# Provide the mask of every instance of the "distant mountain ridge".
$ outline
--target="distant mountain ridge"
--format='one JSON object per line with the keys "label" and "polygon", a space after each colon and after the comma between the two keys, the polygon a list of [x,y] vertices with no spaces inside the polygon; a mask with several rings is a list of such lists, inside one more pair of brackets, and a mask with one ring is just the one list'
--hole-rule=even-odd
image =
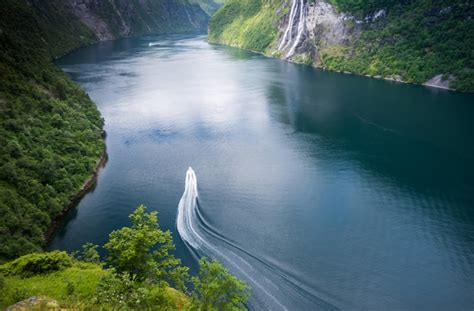
{"label": "distant mountain ridge", "polygon": [[148,34],[173,33],[206,33],[209,15],[202,9],[200,5],[189,0],[54,0],[45,1],[41,0],[21,0],[26,2],[33,10],[34,15],[40,24],[44,24],[47,32],[72,33],[76,39],[80,41],[92,36],[94,40],[102,41],[124,37]]}

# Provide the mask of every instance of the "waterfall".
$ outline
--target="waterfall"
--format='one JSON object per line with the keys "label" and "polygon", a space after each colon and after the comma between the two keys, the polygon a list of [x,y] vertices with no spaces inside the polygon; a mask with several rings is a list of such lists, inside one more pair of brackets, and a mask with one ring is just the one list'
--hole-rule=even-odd
{"label": "waterfall", "polygon": [[[286,59],[290,57],[294,54],[297,47],[300,42],[302,37],[305,30],[305,7],[304,0],[292,0],[292,4],[289,15],[290,16],[288,24],[277,51],[285,51],[290,47],[289,51],[286,55]],[[296,37],[294,33],[296,27]]]}
{"label": "waterfall", "polygon": [[297,35],[296,39],[286,57],[291,57],[294,53],[297,46],[300,42],[303,33],[305,29],[305,21],[304,8],[304,4],[303,0],[300,0],[299,20],[298,24]]}
{"label": "waterfall", "polygon": [[279,46],[278,51],[280,51],[286,48],[289,43],[288,44],[287,39],[289,34],[289,32],[291,37],[293,22],[294,16],[296,13],[295,7],[298,0],[293,0],[290,12],[290,21],[289,19],[288,25],[286,29],[282,40]]}

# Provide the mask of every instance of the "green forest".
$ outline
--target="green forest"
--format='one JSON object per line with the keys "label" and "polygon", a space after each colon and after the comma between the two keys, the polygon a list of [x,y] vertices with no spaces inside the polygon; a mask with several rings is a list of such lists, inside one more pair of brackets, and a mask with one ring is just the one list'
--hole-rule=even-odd
{"label": "green forest", "polygon": [[[450,87],[455,89],[474,92],[474,6],[471,2],[462,0],[415,0],[374,0],[370,1],[352,0],[329,0],[339,12],[345,12],[357,19],[362,19],[382,9],[386,12],[385,17],[374,21],[357,25],[353,20],[346,20],[346,28],[350,30],[355,27],[360,27],[360,35],[354,36],[348,44],[327,46],[314,46],[306,50],[314,50],[319,59],[309,60],[301,55],[294,56],[294,60],[318,66],[329,70],[346,71],[362,75],[378,76],[388,78],[399,77],[405,82],[421,84],[439,74],[451,80]],[[209,37],[211,41],[262,52],[270,56],[275,55],[282,20],[289,11],[290,2],[262,0],[252,1],[243,1],[229,0],[211,19],[209,29]]]}
{"label": "green forest", "polygon": [[[99,162],[105,156],[104,123],[97,108],[86,93],[52,62],[55,58],[82,46],[94,43],[98,40],[92,31],[70,14],[64,2],[37,3],[38,7],[31,6],[25,1],[5,0],[0,7],[0,153],[0,306],[1,310],[27,298],[34,299],[19,307],[42,309],[86,309],[119,310],[138,309],[163,310],[241,310],[249,296],[249,288],[229,273],[220,263],[204,258],[200,260],[198,275],[191,277],[188,270],[172,253],[175,247],[170,231],[162,231],[158,223],[157,212],[147,213],[142,205],[131,215],[132,225],[112,232],[108,242],[102,247],[91,244],[84,245],[83,250],[72,254],[60,251],[44,252],[45,235],[55,218],[62,213],[93,175]],[[102,258],[99,254],[99,249],[106,253]]]}
{"label": "green forest", "polygon": [[224,5],[211,19],[209,25],[209,41],[257,51],[264,52],[276,38],[278,34],[278,30],[276,26],[279,16],[275,14],[279,6],[278,1],[254,0],[227,0]]}
{"label": "green forest", "polygon": [[[63,72],[52,63],[54,59],[80,47],[95,43],[99,40],[94,33],[74,15],[67,1],[44,1],[31,4],[27,1],[5,0],[0,7],[0,112],[0,215],[3,220],[0,224],[0,262],[27,253],[40,250],[45,243],[45,234],[54,219],[62,212],[93,174],[98,161],[105,152],[103,127],[104,123],[95,105],[84,91]],[[152,30],[157,33],[173,31],[194,32],[183,13],[179,18],[172,17],[180,12],[172,9],[165,18],[164,6],[156,4],[152,7],[154,16],[153,20],[149,20],[151,12],[137,11],[141,18],[132,21],[134,34],[139,35],[151,30],[146,24],[154,25]],[[98,15],[107,21],[113,35],[119,36],[118,24],[111,5],[108,1],[104,6],[99,7]],[[206,24],[207,16],[202,10],[194,15],[199,21],[198,28]],[[190,5],[185,1],[173,4],[177,6]],[[203,6],[214,1],[198,1]]]}
{"label": "green forest", "polygon": [[387,77],[398,75],[405,81],[420,84],[439,74],[456,77],[449,87],[466,91],[474,91],[474,19],[474,7],[471,3],[459,0],[451,1],[371,1],[363,4],[359,1],[333,0],[337,7],[345,11],[355,6],[360,13],[372,11],[377,7],[387,8],[388,12],[387,17],[365,27],[359,40],[355,42],[353,47],[344,47],[343,56],[326,53],[322,55],[323,65],[332,70],[349,71],[360,74]]}
{"label": "green forest", "polygon": [[[0,7],[0,15],[5,18],[0,19],[0,111],[0,216],[2,220],[0,224],[0,260],[12,259],[20,255],[40,250],[45,243],[44,236],[53,219],[69,204],[71,199],[91,176],[98,160],[105,151],[105,147],[102,137],[102,130],[104,123],[95,105],[84,91],[78,86],[63,72],[52,64],[53,57],[94,40],[93,35],[72,21],[67,22],[67,15],[56,20],[40,16],[22,2],[9,0]],[[72,36],[72,29],[83,29],[83,36]],[[64,26],[60,36],[56,25]]]}

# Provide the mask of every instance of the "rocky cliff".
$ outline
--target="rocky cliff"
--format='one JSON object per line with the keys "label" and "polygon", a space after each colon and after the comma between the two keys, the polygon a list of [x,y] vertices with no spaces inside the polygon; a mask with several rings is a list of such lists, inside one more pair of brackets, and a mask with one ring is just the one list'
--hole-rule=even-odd
{"label": "rocky cliff", "polygon": [[376,0],[363,2],[355,0],[229,0],[212,18],[209,29],[211,41],[223,43],[263,52],[268,55],[280,57],[296,62],[310,64],[320,68],[381,78],[469,91],[474,91],[474,6],[470,1],[460,0],[419,0],[415,1],[393,0]]}
{"label": "rocky cliff", "polygon": [[[207,30],[208,16],[199,4],[186,0],[52,0],[48,1],[38,0],[28,0],[28,4],[33,7],[38,16],[53,19],[52,26],[59,20],[63,20],[63,24],[81,22],[83,29],[74,26],[71,30],[77,35],[82,35],[85,28],[94,34],[97,40],[109,40],[120,37],[148,34],[172,33],[183,33],[196,32],[203,33]],[[61,31],[69,31],[69,27]],[[67,21],[63,18],[68,15]]]}

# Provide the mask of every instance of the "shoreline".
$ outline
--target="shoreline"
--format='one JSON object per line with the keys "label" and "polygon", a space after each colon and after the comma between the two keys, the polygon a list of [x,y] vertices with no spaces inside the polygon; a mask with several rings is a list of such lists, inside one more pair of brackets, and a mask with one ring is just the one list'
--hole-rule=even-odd
{"label": "shoreline", "polygon": [[[44,238],[44,247],[48,245],[51,241],[56,231],[63,222],[65,218],[73,208],[77,207],[83,197],[92,190],[97,183],[98,176],[102,168],[104,168],[108,160],[108,154],[106,148],[105,148],[102,154],[98,160],[97,160],[95,168],[91,177],[86,180],[81,188],[78,193],[77,193],[71,197],[70,201],[64,208],[51,222],[48,228],[45,233]],[[105,130],[103,136],[105,139]]]}
{"label": "shoreline", "polygon": [[427,82],[423,83],[417,83],[409,82],[405,81],[400,78],[396,78],[388,77],[365,75],[347,71],[343,71],[333,70],[323,67],[312,64],[306,64],[302,62],[298,62],[291,58],[283,58],[273,54],[275,53],[270,54],[261,51],[257,51],[230,44],[225,44],[225,43],[207,40],[208,43],[217,45],[226,46],[243,50],[262,55],[263,56],[274,59],[278,59],[289,63],[306,66],[323,71],[337,73],[362,77],[378,80],[382,80],[404,84],[411,85],[420,86],[424,87],[456,92],[463,93],[470,93],[463,91],[447,87],[440,86],[435,84],[428,84]]}

